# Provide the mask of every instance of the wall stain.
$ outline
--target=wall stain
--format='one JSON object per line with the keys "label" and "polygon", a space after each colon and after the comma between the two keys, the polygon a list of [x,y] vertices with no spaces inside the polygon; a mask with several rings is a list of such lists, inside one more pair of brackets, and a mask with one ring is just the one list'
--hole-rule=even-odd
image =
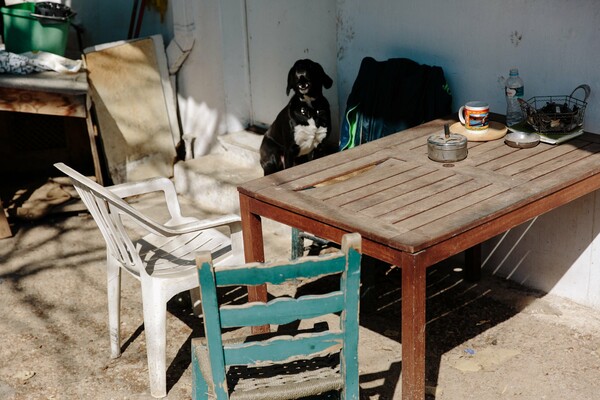
{"label": "wall stain", "polygon": [[351,43],[355,36],[355,32],[352,26],[343,14],[342,12],[338,12],[336,16],[336,21],[338,40],[338,46],[337,57],[338,61],[343,59],[345,54],[346,49],[346,45]]}
{"label": "wall stain", "polygon": [[515,31],[510,34],[510,39],[512,44],[516,47],[519,45],[522,40],[522,34],[517,31]]}

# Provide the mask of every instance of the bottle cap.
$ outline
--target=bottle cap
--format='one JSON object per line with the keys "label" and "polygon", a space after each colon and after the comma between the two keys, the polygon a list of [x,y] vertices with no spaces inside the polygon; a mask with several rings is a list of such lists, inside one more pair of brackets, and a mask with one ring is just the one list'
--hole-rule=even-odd
{"label": "bottle cap", "polygon": [[511,68],[510,71],[510,76],[517,76],[519,75],[518,70],[518,68]]}

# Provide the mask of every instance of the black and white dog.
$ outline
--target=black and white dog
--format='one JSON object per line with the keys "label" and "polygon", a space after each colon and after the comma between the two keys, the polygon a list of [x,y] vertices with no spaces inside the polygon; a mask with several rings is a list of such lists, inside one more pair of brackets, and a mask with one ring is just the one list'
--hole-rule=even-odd
{"label": "black and white dog", "polygon": [[308,59],[297,60],[289,72],[286,94],[293,90],[294,94],[287,105],[280,111],[275,120],[265,134],[260,147],[260,160],[265,176],[324,155],[328,153],[323,142],[331,130],[331,120],[329,103],[322,93],[323,88],[329,89],[333,83],[332,79],[325,73],[321,65]]}

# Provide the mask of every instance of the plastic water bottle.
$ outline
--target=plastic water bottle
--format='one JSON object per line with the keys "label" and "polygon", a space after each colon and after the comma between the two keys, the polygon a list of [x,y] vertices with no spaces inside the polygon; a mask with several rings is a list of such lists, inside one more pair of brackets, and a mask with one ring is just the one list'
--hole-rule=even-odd
{"label": "plastic water bottle", "polygon": [[524,118],[518,99],[522,99],[524,94],[524,85],[523,81],[519,76],[518,68],[511,68],[509,77],[505,83],[505,93],[507,104],[506,120],[508,127],[521,122]]}

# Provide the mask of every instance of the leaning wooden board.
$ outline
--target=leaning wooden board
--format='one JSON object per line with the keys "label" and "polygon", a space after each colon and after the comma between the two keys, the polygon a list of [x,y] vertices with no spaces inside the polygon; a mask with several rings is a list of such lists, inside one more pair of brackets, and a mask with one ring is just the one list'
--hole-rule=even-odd
{"label": "leaning wooden board", "polygon": [[179,136],[179,130],[174,110],[172,90],[169,82],[163,44],[159,34],[149,38],[103,45],[85,50],[85,58],[91,90],[91,94],[98,120],[101,139],[103,143],[109,171],[114,183],[119,183],[159,176],[169,177],[173,175],[173,164],[175,157],[175,141]]}

